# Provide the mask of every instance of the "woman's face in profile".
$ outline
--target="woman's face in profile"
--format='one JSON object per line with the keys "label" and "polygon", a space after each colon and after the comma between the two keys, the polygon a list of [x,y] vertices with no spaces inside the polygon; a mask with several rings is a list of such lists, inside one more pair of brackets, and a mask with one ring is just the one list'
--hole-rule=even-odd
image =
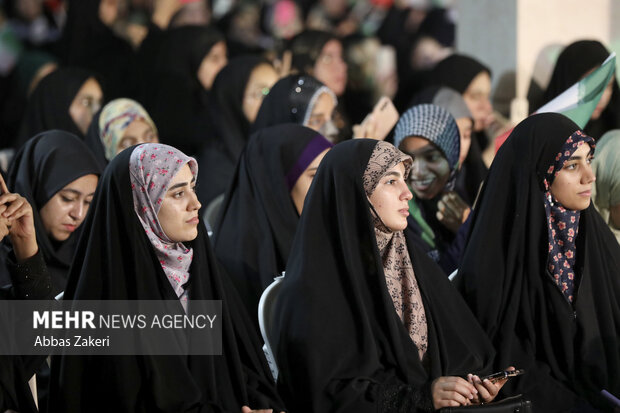
{"label": "woman's face in profile", "polygon": [[69,113],[79,130],[85,135],[95,113],[100,110],[103,97],[103,93],[99,83],[92,77],[86,80],[83,84],[74,98],[69,108]]}
{"label": "woman's face in profile", "polygon": [[407,218],[409,215],[409,208],[408,201],[413,197],[407,186],[405,179],[405,166],[402,162],[387,171],[380,179],[372,194],[369,196],[369,200],[383,223],[392,231],[403,231],[407,226]]}
{"label": "woman's face in profile", "polygon": [[214,45],[203,59],[196,74],[199,81],[205,90],[210,90],[217,75],[222,68],[228,63],[227,54],[227,48],[224,41],[220,41]]}
{"label": "woman's face in profile", "polygon": [[201,205],[197,198],[195,191],[196,181],[187,163],[173,178],[163,199],[158,214],[158,219],[164,232],[171,241],[176,242],[185,242],[193,240],[197,237],[199,221],[198,214]]}
{"label": "woman's face in profile", "polygon": [[570,210],[584,210],[590,205],[591,197],[592,185],[596,178],[591,166],[591,162],[593,158],[592,150],[589,144],[582,143],[572,155],[564,164],[562,168],[555,177],[551,186],[550,191],[554,198],[564,207]]}
{"label": "woman's face in profile", "polygon": [[129,147],[142,143],[157,143],[159,142],[157,133],[153,129],[147,122],[140,118],[137,118],[131,122],[129,126],[125,130],[122,137],[116,147],[115,153],[117,154]]}

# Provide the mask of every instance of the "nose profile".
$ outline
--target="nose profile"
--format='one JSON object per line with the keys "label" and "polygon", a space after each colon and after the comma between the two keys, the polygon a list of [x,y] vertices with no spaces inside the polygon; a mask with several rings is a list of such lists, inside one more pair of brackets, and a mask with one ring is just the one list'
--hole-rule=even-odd
{"label": "nose profile", "polygon": [[412,199],[413,197],[413,195],[406,184],[407,183],[403,183],[403,190],[401,193],[401,199],[407,200],[408,201]]}
{"label": "nose profile", "polygon": [[70,211],[69,213],[70,217],[76,221],[78,225],[81,223],[85,216],[88,206],[84,204],[81,200],[77,200],[79,201],[76,201],[73,207]]}
{"label": "nose profile", "polygon": [[592,168],[591,164],[587,164],[584,174],[582,177],[582,182],[587,184],[592,183],[596,181],[596,177]]}
{"label": "nose profile", "polygon": [[189,203],[188,206],[188,210],[190,210],[191,211],[200,209],[202,205],[201,204],[198,199],[196,193],[192,191],[191,193],[192,198]]}

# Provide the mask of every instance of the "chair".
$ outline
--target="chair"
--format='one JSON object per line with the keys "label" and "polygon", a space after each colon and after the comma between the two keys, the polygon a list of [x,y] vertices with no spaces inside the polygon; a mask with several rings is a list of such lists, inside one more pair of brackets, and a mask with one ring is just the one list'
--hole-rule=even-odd
{"label": "chair", "polygon": [[210,238],[213,233],[213,229],[217,227],[217,221],[219,217],[220,210],[223,204],[225,197],[225,192],[216,197],[208,204],[203,213],[203,220],[207,228],[208,234]]}
{"label": "chair", "polygon": [[274,380],[277,381],[279,371],[276,362],[276,343],[272,340],[271,333],[273,330],[274,312],[273,311],[277,297],[285,275],[283,271],[281,276],[275,277],[273,282],[265,289],[260,298],[258,309],[258,318],[260,331],[264,341],[263,350],[273,376]]}
{"label": "chair", "polygon": [[453,281],[457,274],[458,273],[458,269],[454,270],[448,277],[450,281]]}

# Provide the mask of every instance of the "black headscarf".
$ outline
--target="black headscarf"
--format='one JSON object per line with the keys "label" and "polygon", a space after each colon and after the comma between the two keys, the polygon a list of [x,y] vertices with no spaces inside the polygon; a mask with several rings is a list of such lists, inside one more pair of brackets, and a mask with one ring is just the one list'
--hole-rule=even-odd
{"label": "black headscarf", "polygon": [[[149,411],[184,412],[222,411],[237,413],[245,404],[255,409],[272,408],[281,410],[282,406],[273,388],[259,342],[232,288],[227,286],[226,278],[221,276],[202,222],[198,226],[198,237],[186,245],[194,250],[190,271],[189,300],[222,300],[222,356],[164,356],[58,357],[52,359],[51,410],[59,412],[145,412]],[[130,179],[129,160],[135,146],[122,152],[111,161],[103,176],[84,226],[88,230],[80,240],[64,299],[131,300],[178,300],[147,236],[135,212]]]}
{"label": "black headscarf", "polygon": [[64,64],[81,67],[95,72],[100,75],[111,98],[123,96],[132,86],[129,79],[130,67],[134,53],[130,44],[115,34],[112,29],[104,24],[99,17],[99,9],[101,0],[73,0],[68,3],[67,17],[58,51],[61,55]]}
{"label": "black headscarf", "polygon": [[84,142],[91,152],[99,167],[102,172],[105,169],[108,163],[108,161],[105,156],[105,151],[100,135],[100,131],[99,122],[100,118],[103,108],[94,115],[90,125],[86,134]]}
{"label": "black headscarf", "polygon": [[486,66],[475,59],[465,55],[453,54],[444,59],[434,67],[432,77],[432,83],[435,85],[440,85],[449,87],[463,94],[466,90],[473,79],[481,72],[487,72],[491,77],[491,70]]}
{"label": "black headscarf", "polygon": [[[586,73],[600,66],[610,54],[602,43],[592,40],[581,40],[573,43],[566,47],[558,57],[553,73],[543,97],[543,101],[538,106],[545,104],[579,81]],[[592,120],[585,126],[585,132],[598,140],[604,133],[612,129],[620,128],[620,91],[617,82],[614,78],[612,96],[608,105],[597,120]]]}
{"label": "black headscarf", "polygon": [[255,121],[252,127],[252,131],[254,132],[267,127],[285,123],[295,123],[303,126],[305,118],[308,117],[308,110],[312,110],[311,106],[313,98],[317,99],[319,90],[324,90],[328,93],[331,93],[336,100],[334,93],[319,81],[313,77],[306,75],[293,74],[280,79],[271,89],[269,94],[264,98]]}
{"label": "black headscarf", "polygon": [[382,260],[378,249],[373,222],[362,178],[377,140],[357,139],[337,144],[324,158],[311,186],[290,252],[284,280],[276,302],[274,330],[281,393],[291,409],[310,412],[337,411],[354,411],[359,412],[432,410],[429,391],[431,381],[439,376],[486,372],[494,353],[490,344],[461,298],[440,269],[422,252],[408,242],[409,253],[424,303],[429,335],[426,366],[421,363],[416,347],[395,310],[393,302],[387,290]]}
{"label": "black headscarf", "polygon": [[101,171],[92,155],[82,140],[71,134],[63,131],[54,130],[39,134],[28,141],[15,156],[8,173],[7,184],[10,191],[25,197],[32,206],[37,242],[45,260],[52,279],[52,288],[55,295],[64,290],[70,265],[74,256],[77,241],[81,232],[81,228],[76,231],[66,240],[62,242],[57,242],[49,237],[45,230],[39,211],[54,195],[64,187],[79,178],[89,174],[100,175]]}
{"label": "black headscarf", "polygon": [[161,44],[154,75],[146,78],[154,84],[146,85],[148,92],[143,104],[158,128],[161,141],[177,148],[189,155],[196,155],[200,152],[212,132],[212,124],[209,120],[208,111],[208,100],[209,93],[198,80],[197,73],[203,59],[210,51],[213,46],[224,39],[223,35],[214,28],[202,26],[183,26],[166,31]]}
{"label": "black headscarf", "polygon": [[4,411],[11,409],[16,411],[23,412],[34,413],[38,412],[30,391],[28,383],[29,378],[25,373],[26,369],[21,356],[0,356],[0,409]]}
{"label": "black headscarf", "polygon": [[[462,95],[467,89],[472,80],[481,72],[486,72],[491,75],[490,69],[476,60],[470,57],[457,54],[453,54],[437,64],[432,73],[432,84],[437,85],[450,87],[458,92]],[[482,159],[483,146],[487,144],[487,139],[483,132],[478,132],[472,131],[472,136],[470,149],[461,169],[457,183],[457,191],[464,196],[465,201],[473,205],[480,186],[487,174],[487,168]]]}
{"label": "black headscarf", "polygon": [[620,248],[609,230],[592,205],[580,213],[577,247],[577,272],[581,274],[580,283],[576,289],[577,298],[570,304],[547,271],[549,245],[544,198],[544,178],[568,138],[580,128],[561,114],[546,113],[531,116],[519,124],[498,152],[482,190],[478,205],[473,211],[470,236],[458,277],[458,284],[466,300],[493,342],[498,354],[495,368],[509,363],[527,371],[526,377],[509,381],[505,388],[517,392],[525,392],[540,412],[563,411],[575,406],[580,398],[601,407],[599,392],[604,388],[616,395],[620,394],[620,317]]}
{"label": "black headscarf", "polygon": [[341,40],[335,35],[326,31],[316,30],[305,30],[297,35],[291,40],[290,49],[292,53],[292,67],[302,73],[311,73],[318,58],[325,44],[331,40]]}
{"label": "black headscarf", "polygon": [[271,65],[268,61],[261,57],[248,55],[234,58],[220,72],[216,77],[212,88],[209,103],[209,111],[213,124],[213,133],[199,159],[199,169],[201,184],[198,189],[200,202],[204,204],[225,191],[233,175],[235,166],[240,154],[248,140],[250,131],[250,123],[243,112],[242,106],[246,87],[253,70],[261,64]]}
{"label": "black headscarf", "polygon": [[215,253],[232,278],[253,320],[256,320],[259,299],[264,289],[284,270],[299,218],[290,194],[291,188],[287,179],[289,175],[304,171],[316,156],[332,145],[316,131],[299,125],[285,124],[263,129],[253,135],[239,161],[235,175],[222,206],[222,215],[215,233]]}
{"label": "black headscarf", "polygon": [[64,67],[56,70],[43,78],[32,93],[25,112],[15,148],[19,149],[26,141],[41,132],[54,129],[64,130],[82,138],[84,136],[69,114],[69,108],[78,92],[88,78],[95,77],[92,73],[83,69],[72,67]]}

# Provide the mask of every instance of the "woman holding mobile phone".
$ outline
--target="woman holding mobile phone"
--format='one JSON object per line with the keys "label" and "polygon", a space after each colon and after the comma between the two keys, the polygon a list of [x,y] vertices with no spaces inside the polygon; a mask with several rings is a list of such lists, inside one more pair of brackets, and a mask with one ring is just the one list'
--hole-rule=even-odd
{"label": "woman holding mobile phone", "polygon": [[591,193],[595,178],[590,164],[594,150],[594,139],[584,134],[572,121],[560,114],[545,113],[531,116],[519,124],[499,151],[484,185],[472,217],[470,237],[456,281],[471,309],[491,339],[498,354],[495,366],[498,370],[508,361],[527,371],[527,379],[510,381],[507,386],[508,391],[526,393],[537,412],[586,411],[593,406],[604,411],[611,410],[600,394],[604,389],[615,395],[620,394],[620,304],[620,247],[607,226],[591,204]]}
{"label": "woman holding mobile phone", "polygon": [[503,383],[494,384],[466,374],[489,375],[494,353],[490,343],[461,298],[440,269],[406,237],[403,231],[407,225],[407,201],[412,198],[406,183],[412,159],[387,142],[365,139],[357,139],[338,144],[324,157],[309,192],[288,260],[285,277],[275,304],[273,340],[279,372],[278,386],[290,409],[311,412],[382,412],[411,411],[430,412],[441,407],[467,405],[494,400]]}

